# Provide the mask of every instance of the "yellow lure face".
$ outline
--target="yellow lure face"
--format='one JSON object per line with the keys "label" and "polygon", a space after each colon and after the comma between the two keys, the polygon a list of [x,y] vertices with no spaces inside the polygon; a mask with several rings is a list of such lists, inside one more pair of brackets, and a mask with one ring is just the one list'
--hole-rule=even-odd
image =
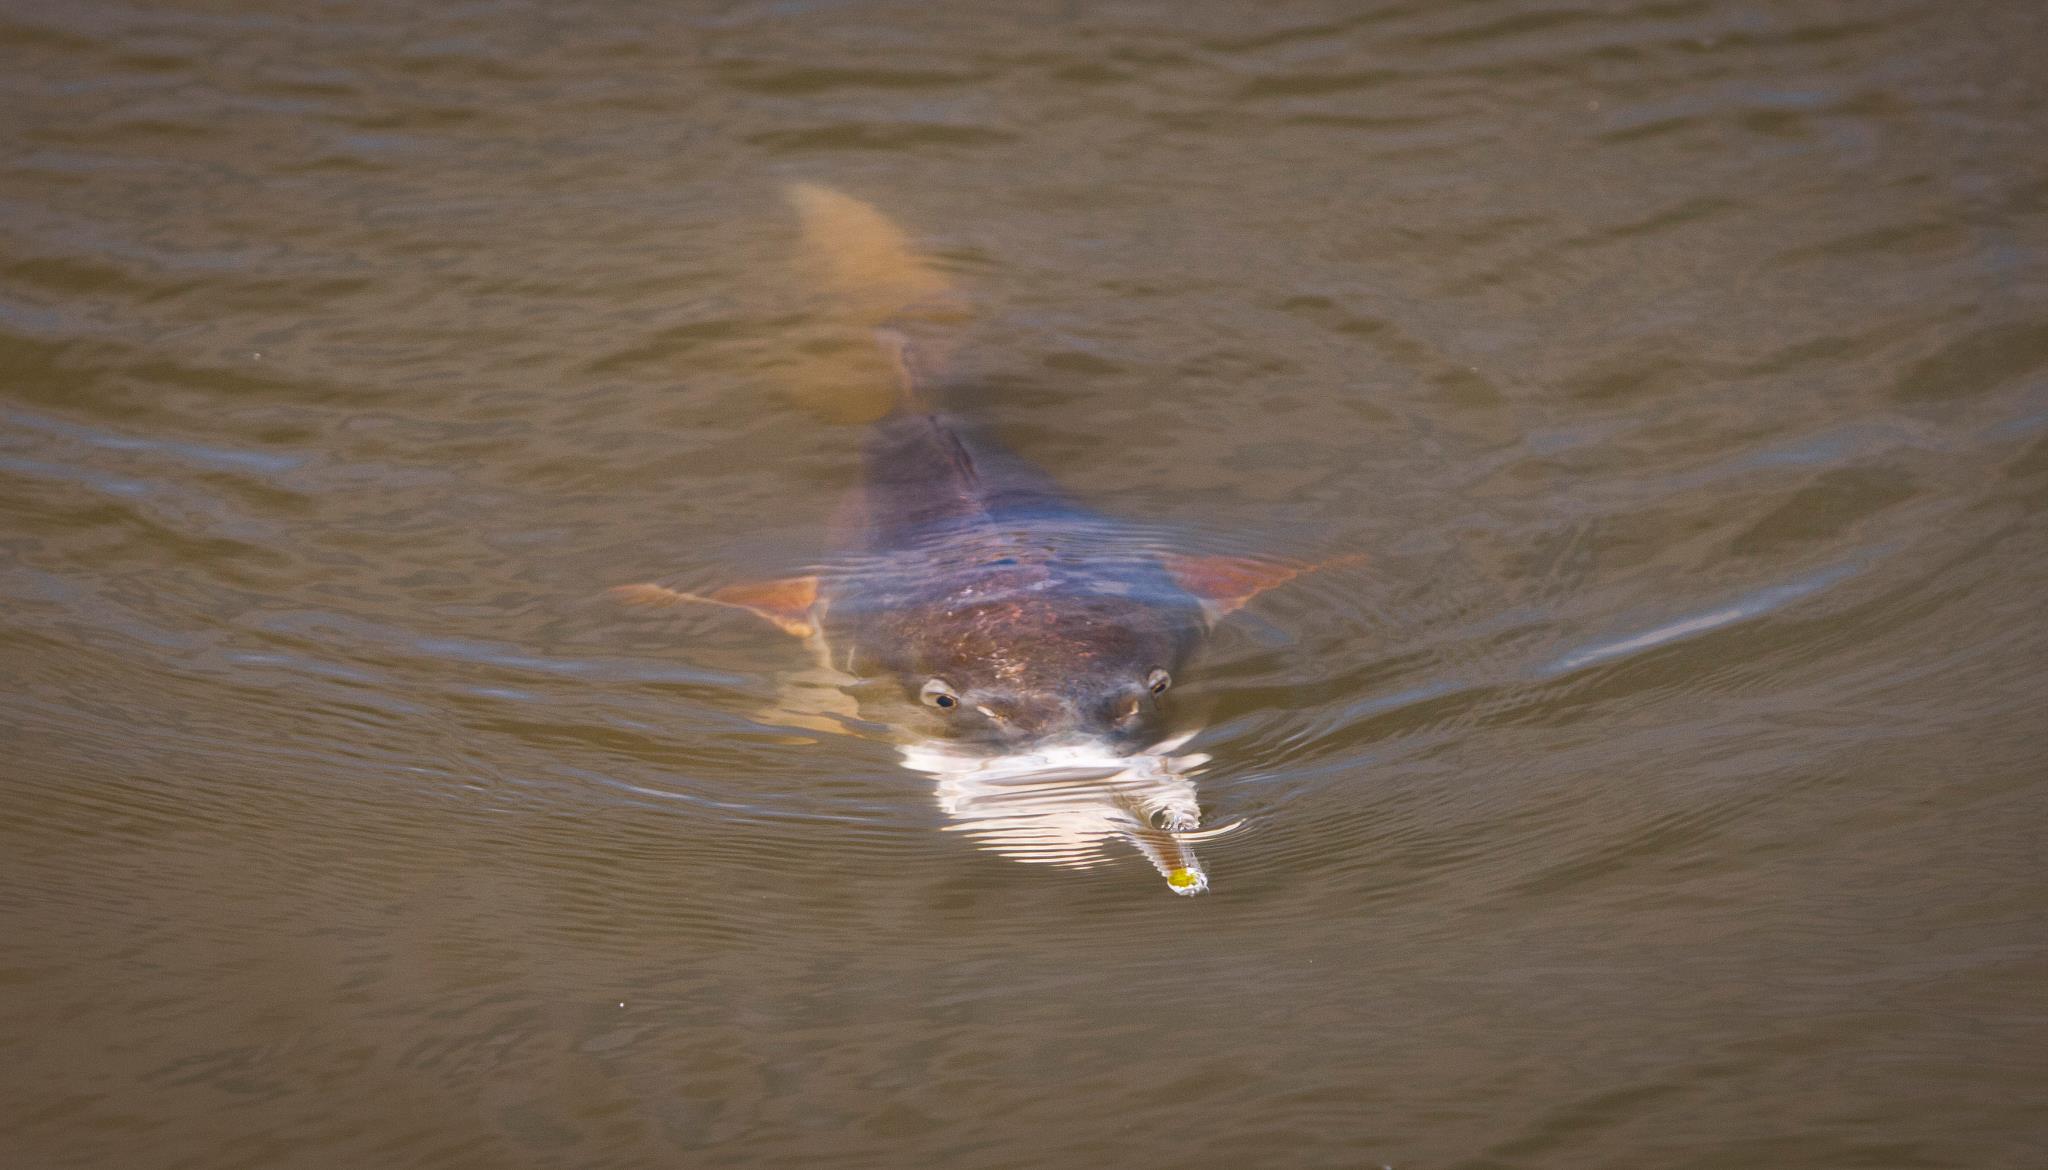
{"label": "yellow lure face", "polygon": [[1172,869],[1167,876],[1167,881],[1170,887],[1179,892],[1193,892],[1203,884],[1202,877],[1197,871],[1183,867]]}

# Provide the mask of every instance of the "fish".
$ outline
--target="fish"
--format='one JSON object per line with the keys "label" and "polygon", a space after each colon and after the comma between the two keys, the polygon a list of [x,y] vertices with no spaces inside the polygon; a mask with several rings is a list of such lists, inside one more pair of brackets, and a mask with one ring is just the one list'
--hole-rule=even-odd
{"label": "fish", "polygon": [[1017,860],[1080,867],[1101,863],[1109,840],[1130,841],[1180,895],[1201,894],[1210,878],[1191,847],[1237,826],[1202,827],[1193,774],[1209,757],[1177,753],[1195,732],[1171,728],[1171,694],[1215,625],[1260,594],[1321,566],[1252,556],[1190,554],[1167,548],[1079,500],[971,417],[972,389],[950,376],[960,323],[973,315],[948,277],[916,248],[905,230],[868,202],[820,184],[798,184],[789,190],[808,264],[872,340],[871,361],[825,379],[828,414],[863,425],[860,482],[840,508],[831,554],[810,572],[764,581],[738,581],[698,594],[655,581],[614,588],[622,600],[647,605],[715,605],[747,612],[810,644],[823,675],[852,691],[886,691],[904,766],[936,777],[935,799],[954,827]]}

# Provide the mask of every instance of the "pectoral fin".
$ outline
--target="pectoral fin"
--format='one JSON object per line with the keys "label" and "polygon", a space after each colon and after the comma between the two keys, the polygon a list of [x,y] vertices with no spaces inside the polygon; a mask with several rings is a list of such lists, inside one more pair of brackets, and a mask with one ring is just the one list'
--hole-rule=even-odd
{"label": "pectoral fin", "polygon": [[1161,558],[1162,564],[1181,587],[1200,599],[1211,620],[1217,620],[1237,610],[1261,593],[1330,564],[1354,563],[1364,558],[1354,555],[1321,565],[1233,556],[1193,556],[1166,554]]}
{"label": "pectoral fin", "polygon": [[722,587],[707,594],[693,594],[650,583],[619,586],[610,590],[612,595],[627,602],[644,605],[668,605],[686,603],[712,604],[744,609],[772,623],[785,632],[798,637],[807,637],[815,631],[810,612],[817,599],[817,576],[801,576],[756,582],[742,582]]}

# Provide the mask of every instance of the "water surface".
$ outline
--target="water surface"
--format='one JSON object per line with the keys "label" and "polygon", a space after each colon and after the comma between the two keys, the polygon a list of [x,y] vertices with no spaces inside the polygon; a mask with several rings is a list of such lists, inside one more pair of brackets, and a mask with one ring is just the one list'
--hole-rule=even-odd
{"label": "water surface", "polygon": [[[2036,6],[1916,3],[1002,4],[125,4],[0,7],[0,727],[6,799],[0,817],[0,1160],[11,1166],[894,1166],[2031,1167],[2048,1161],[2044,1014],[2048,511],[2048,24]],[[1207,823],[1243,826],[1202,846],[1212,890],[1175,899],[1133,850],[1083,871],[1016,864],[975,847],[881,737],[833,735],[775,717],[805,653],[745,615],[625,611],[604,587],[657,577],[695,588],[815,563],[856,464],[857,432],[798,407],[787,390],[833,346],[778,193],[793,180],[832,183],[899,217],[982,306],[967,362],[991,425],[1098,508],[1205,550],[1364,560],[1269,594],[1235,618],[1176,689]]]}

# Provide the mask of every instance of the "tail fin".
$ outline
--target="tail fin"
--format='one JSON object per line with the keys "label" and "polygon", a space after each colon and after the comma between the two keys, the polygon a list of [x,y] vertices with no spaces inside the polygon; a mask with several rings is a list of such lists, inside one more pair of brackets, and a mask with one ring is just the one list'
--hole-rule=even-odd
{"label": "tail fin", "polygon": [[905,329],[916,322],[955,319],[964,314],[945,275],[917,252],[902,229],[873,206],[826,186],[800,182],[789,189],[788,197],[800,220],[806,259],[835,306],[830,319],[873,338],[873,346],[865,338],[856,346],[825,344],[820,352],[810,354],[795,376],[797,395],[810,407],[838,421],[868,422],[915,398],[917,383],[930,374],[939,360],[929,343],[912,344]]}
{"label": "tail fin", "polygon": [[909,307],[943,296],[951,287],[945,276],[915,251],[903,230],[873,206],[831,188],[801,182],[790,187],[788,196],[800,219],[805,246],[824,281],[854,323],[870,327],[881,326]]}

